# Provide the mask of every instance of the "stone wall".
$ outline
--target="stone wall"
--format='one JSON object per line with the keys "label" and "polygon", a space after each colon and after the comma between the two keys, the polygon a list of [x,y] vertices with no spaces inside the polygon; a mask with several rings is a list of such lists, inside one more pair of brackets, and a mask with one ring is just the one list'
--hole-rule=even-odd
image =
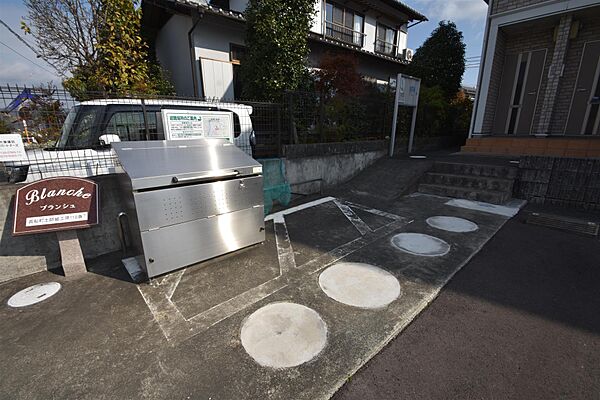
{"label": "stone wall", "polygon": [[600,159],[587,159],[528,156],[520,158],[519,173],[515,187],[515,197],[524,199],[535,204],[553,205],[591,210],[600,210]]}

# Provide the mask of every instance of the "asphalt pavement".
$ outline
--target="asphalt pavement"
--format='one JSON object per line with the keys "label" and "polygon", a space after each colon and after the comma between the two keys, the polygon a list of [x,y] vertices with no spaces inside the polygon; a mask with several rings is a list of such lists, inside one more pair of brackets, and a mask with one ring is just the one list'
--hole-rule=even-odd
{"label": "asphalt pavement", "polygon": [[600,239],[523,223],[524,211],[509,221],[486,245],[444,288],[434,302],[412,322],[410,326],[351,378],[334,396],[334,400],[435,399],[600,399]]}

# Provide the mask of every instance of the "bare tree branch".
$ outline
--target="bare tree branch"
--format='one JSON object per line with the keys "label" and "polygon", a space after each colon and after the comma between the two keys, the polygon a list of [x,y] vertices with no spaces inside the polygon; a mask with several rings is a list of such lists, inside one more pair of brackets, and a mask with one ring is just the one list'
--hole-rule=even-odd
{"label": "bare tree branch", "polygon": [[29,11],[25,22],[36,42],[38,55],[47,61],[63,74],[68,71],[85,66],[94,60],[97,54],[96,47],[99,27],[102,23],[97,19],[101,17],[99,10],[101,0],[23,0]]}

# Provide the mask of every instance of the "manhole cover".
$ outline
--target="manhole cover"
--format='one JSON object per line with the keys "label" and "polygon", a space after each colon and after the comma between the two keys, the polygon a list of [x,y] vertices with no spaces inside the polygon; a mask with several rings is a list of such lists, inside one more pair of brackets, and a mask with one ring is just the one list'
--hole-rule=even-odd
{"label": "manhole cover", "polygon": [[401,233],[392,237],[391,242],[393,246],[403,251],[414,255],[429,256],[441,256],[447,254],[450,249],[450,245],[441,239],[429,235],[418,233]]}
{"label": "manhole cover", "polygon": [[363,308],[381,308],[393,302],[400,294],[400,285],[397,279],[390,273],[382,269],[372,265],[362,263],[343,262],[334,265],[326,269],[319,277],[319,284],[321,288],[328,296],[337,301],[352,306]]}
{"label": "manhole cover", "polygon": [[8,305],[16,308],[29,306],[43,301],[54,295],[60,290],[61,286],[58,282],[50,282],[35,285],[19,291],[8,300]]}
{"label": "manhole cover", "polygon": [[435,228],[446,231],[463,233],[476,231],[478,229],[478,225],[468,220],[462,218],[447,216],[433,216],[426,220],[427,224]]}
{"label": "manhole cover", "polygon": [[285,368],[297,366],[310,360],[320,353],[326,345],[327,328],[325,323],[316,311],[302,305],[286,302],[269,304],[259,309],[249,316],[243,324],[241,331],[241,342],[247,353],[260,365],[275,368]]}

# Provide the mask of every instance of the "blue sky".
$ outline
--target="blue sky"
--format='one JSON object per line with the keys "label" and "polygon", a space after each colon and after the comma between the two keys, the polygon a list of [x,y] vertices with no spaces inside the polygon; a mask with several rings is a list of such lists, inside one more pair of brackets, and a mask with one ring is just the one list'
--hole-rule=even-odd
{"label": "blue sky", "polygon": [[[422,23],[409,29],[408,42],[410,48],[417,49],[435,28],[440,20],[452,20],[463,33],[467,47],[466,52],[469,64],[475,66],[467,68],[463,81],[463,85],[472,86],[476,85],[479,59],[485,24],[487,6],[483,0],[403,0],[404,3],[426,15],[430,21]],[[60,79],[50,66],[41,59],[37,59],[34,53],[14,37],[4,26],[0,26],[0,84],[10,83],[35,84],[51,82],[59,83]],[[27,11],[21,0],[0,0],[0,18],[14,30],[20,33],[19,22],[22,16],[26,15]],[[28,36],[27,41],[33,43],[32,37]]]}

